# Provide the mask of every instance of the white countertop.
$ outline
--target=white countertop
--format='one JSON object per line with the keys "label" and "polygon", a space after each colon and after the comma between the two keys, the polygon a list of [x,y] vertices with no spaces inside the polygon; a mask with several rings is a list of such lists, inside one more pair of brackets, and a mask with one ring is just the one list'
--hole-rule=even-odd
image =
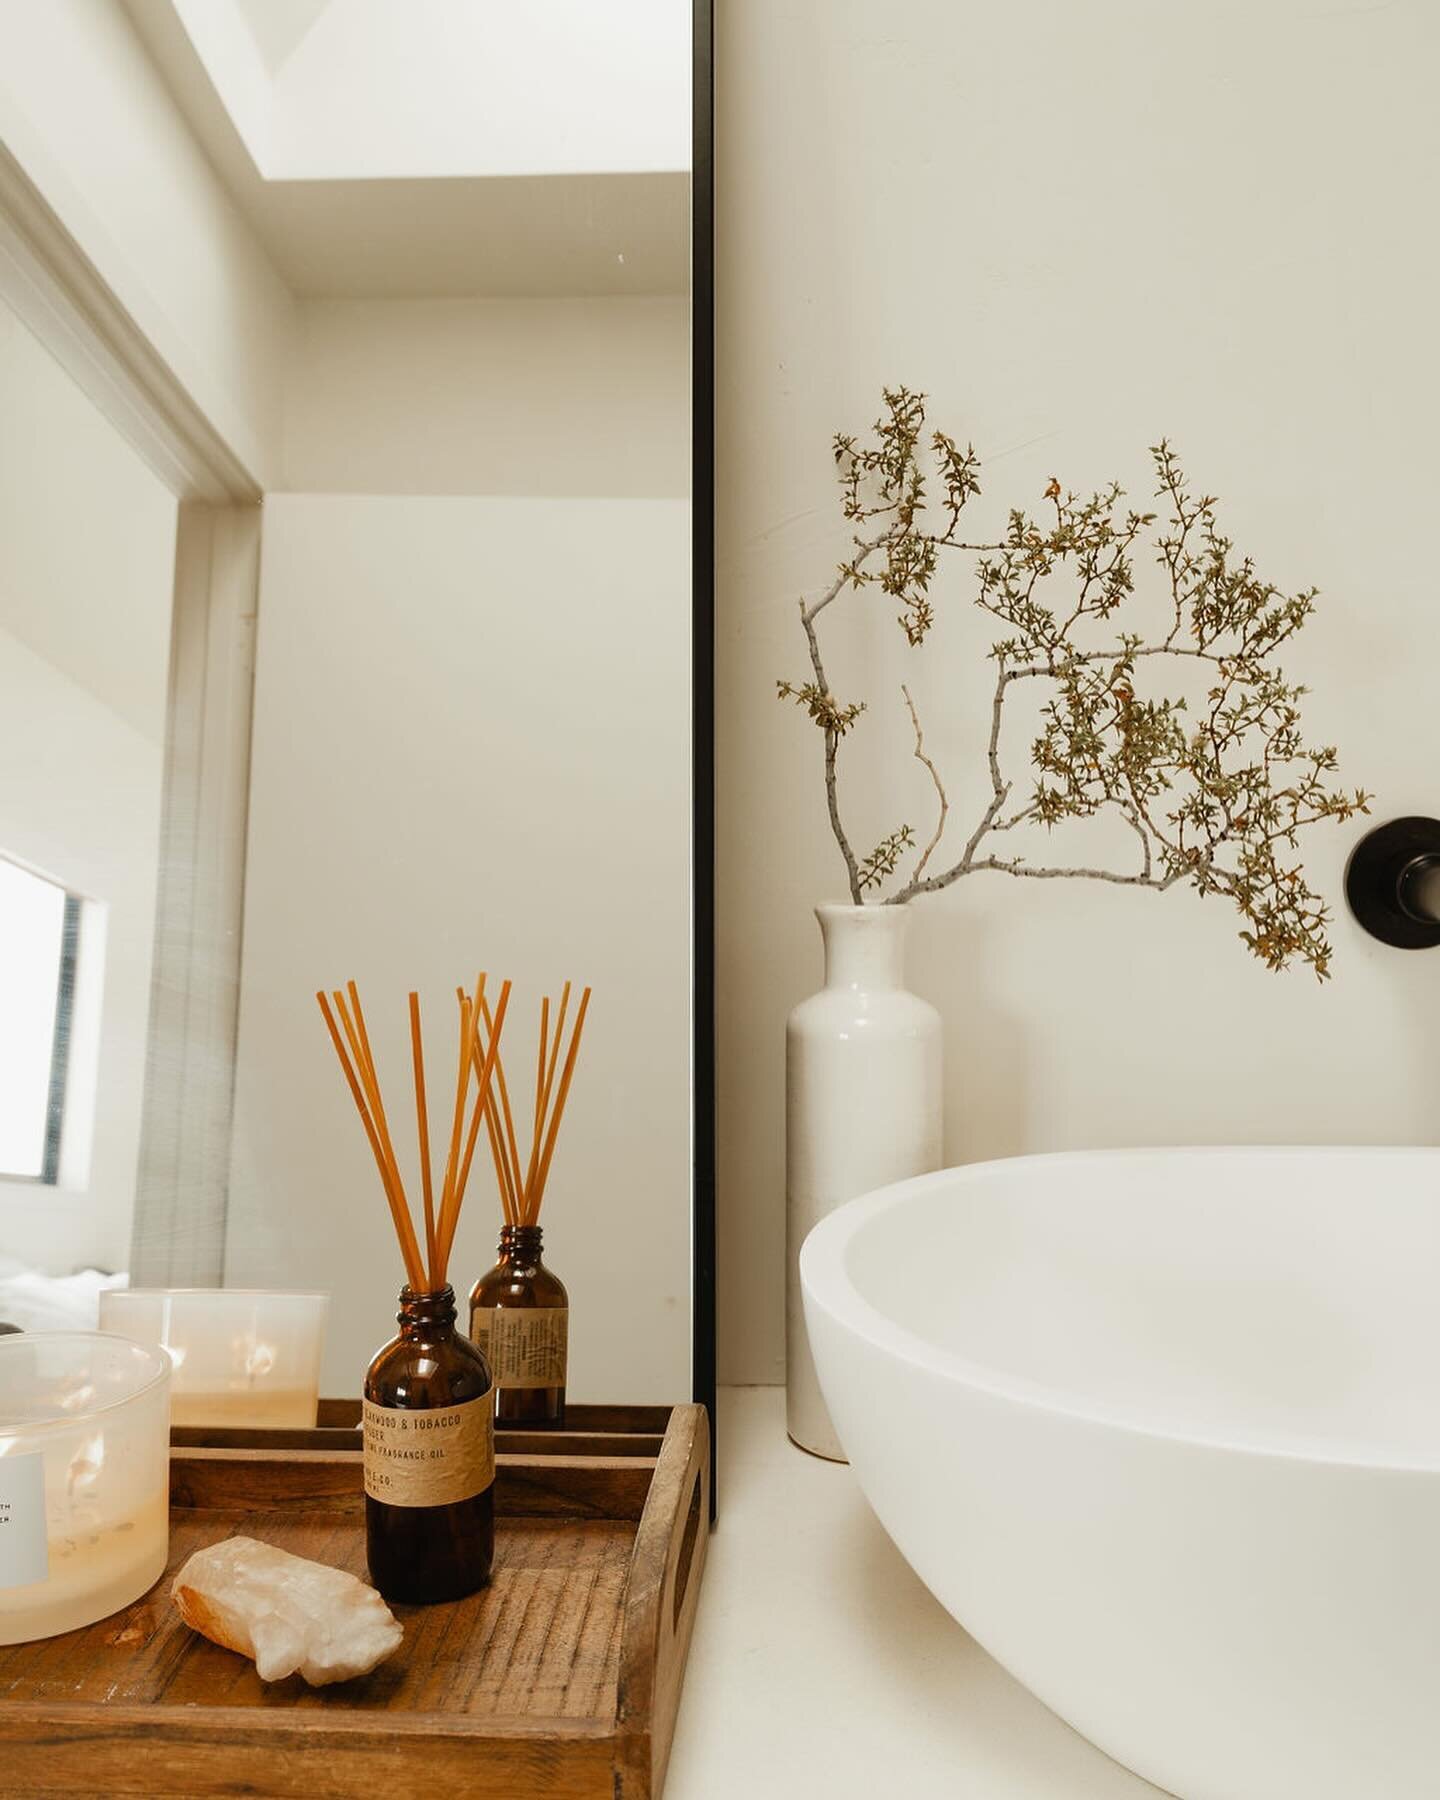
{"label": "white countertop", "polygon": [[907,1566],[867,1507],[848,1468],[807,1456],[786,1439],[782,1389],[723,1390],[719,1410],[720,1519],[712,1536],[665,1793],[667,1800],[870,1800],[892,1794],[907,1800],[1154,1800],[1161,1791],[1127,1772],[1082,1739],[1015,1682],[949,1617]]}

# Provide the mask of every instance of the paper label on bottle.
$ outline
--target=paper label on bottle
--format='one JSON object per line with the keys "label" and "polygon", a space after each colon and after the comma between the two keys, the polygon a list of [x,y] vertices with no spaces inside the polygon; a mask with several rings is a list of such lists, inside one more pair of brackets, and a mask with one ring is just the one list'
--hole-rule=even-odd
{"label": "paper label on bottle", "polygon": [[478,1307],[472,1311],[470,1337],[488,1361],[497,1390],[563,1387],[566,1382],[568,1341],[568,1308]]}
{"label": "paper label on bottle", "polygon": [[429,1507],[453,1504],[473,1498],[491,1487],[494,1477],[493,1389],[481,1397],[449,1407],[420,1410],[380,1406],[366,1400],[363,1405],[363,1465],[365,1493],[372,1498],[397,1506]]}
{"label": "paper label on bottle", "polygon": [[39,1451],[0,1457],[0,1589],[26,1586],[46,1580],[49,1570],[44,1487],[44,1457]]}

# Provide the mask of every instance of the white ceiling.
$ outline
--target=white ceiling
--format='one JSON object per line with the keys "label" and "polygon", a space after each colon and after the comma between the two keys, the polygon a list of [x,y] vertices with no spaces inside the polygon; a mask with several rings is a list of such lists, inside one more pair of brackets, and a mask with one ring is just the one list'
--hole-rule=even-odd
{"label": "white ceiling", "polygon": [[[256,156],[263,173],[274,179],[419,178],[682,171],[690,165],[691,0],[328,0],[271,76],[266,137]],[[217,13],[233,0],[176,0],[177,10],[223,95],[228,68],[245,53],[214,27]]]}
{"label": "white ceiling", "polygon": [[[259,0],[124,0],[130,15],[195,132],[284,278],[297,295],[335,297],[487,297],[684,294],[689,286],[689,0],[551,0],[533,7],[514,0]],[[504,58],[479,27],[529,19],[528,35],[511,33]],[[586,30],[564,34],[582,9]],[[532,25],[548,19],[549,39]]]}
{"label": "white ceiling", "polygon": [[329,4],[331,0],[234,0],[235,7],[249,31],[271,77],[275,76]]}

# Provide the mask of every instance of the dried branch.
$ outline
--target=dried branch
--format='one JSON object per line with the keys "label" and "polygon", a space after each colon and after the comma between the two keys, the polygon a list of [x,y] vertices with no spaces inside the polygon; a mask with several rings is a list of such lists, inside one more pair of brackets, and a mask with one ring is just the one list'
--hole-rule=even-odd
{"label": "dried branch", "polygon": [[983,870],[997,870],[1020,878],[1043,879],[1071,878],[1104,881],[1112,884],[1149,887],[1163,892],[1171,883],[1169,879],[1158,880],[1145,873],[1125,875],[1113,871],[1082,867],[1038,867],[1029,865],[1018,859],[1004,859],[989,857],[971,863],[965,872],[971,873]]}
{"label": "dried branch", "polygon": [[933,761],[925,751],[922,729],[915,704],[908,688],[902,684],[902,692],[911,718],[915,736],[914,755],[928,771],[936,791],[938,803],[938,818],[933,834],[916,864],[911,877],[912,882],[919,879],[943,836],[948,812],[948,798],[941,778]]}
{"label": "dried branch", "polygon": [[855,557],[840,569],[830,587],[813,602],[799,601],[799,610],[808,645],[814,680],[797,685],[784,680],[777,683],[779,697],[793,699],[803,705],[824,734],[825,789],[831,828],[844,860],[852,903],[861,905],[867,882],[862,864],[857,860],[841,820],[838,797],[837,764],[839,742],[864,710],[863,702],[842,705],[836,701],[826,676],[815,621],[819,614],[836,599],[846,585],[859,584],[864,563],[887,540],[884,533],[856,545]]}
{"label": "dried branch", "polygon": [[[865,859],[857,858],[840,821],[837,748],[865,711],[863,702],[838,702],[826,679],[816,620],[845,591],[875,586],[898,605],[897,621],[911,647],[922,644],[935,620],[933,585],[945,554],[975,555],[975,604],[1001,622],[1007,634],[991,647],[997,669],[986,752],[991,794],[955,864],[928,874],[950,807],[942,776],[927,751],[910,689],[902,687],[915,734],[915,756],[929,772],[939,803],[938,825],[911,872],[885,903],[899,904],[985,869],[1036,880],[1069,877],[1166,890],[1180,882],[1228,897],[1244,918],[1240,935],[1257,957],[1277,970],[1298,956],[1323,978],[1329,971],[1328,911],[1292,858],[1301,830],[1368,810],[1368,794],[1329,786],[1338,761],[1333,746],[1306,746],[1300,732],[1301,687],[1289,684],[1272,659],[1314,614],[1316,589],[1286,594],[1262,578],[1219,529],[1214,496],[1193,497],[1173,449],[1164,440],[1150,450],[1166,520],[1124,509],[1118,483],[1084,497],[1049,481],[1043,522],[1013,508],[998,543],[968,543],[958,536],[962,512],[980,490],[978,456],[939,431],[925,435],[925,396],[900,388],[885,391],[885,409],[869,442],[840,434],[833,441],[844,517],[856,528],[852,551],[826,591],[801,607],[813,678],[777,684],[780,695],[801,704],[824,735],[827,806],[855,904],[895,872],[914,835],[907,824],[894,829]],[[984,852],[990,834],[1093,816],[1116,811],[1141,844],[1138,871],[1041,866]],[[1001,766],[1005,699],[1020,680],[1041,680],[1051,687],[1029,755],[1035,781],[1027,801],[1005,817],[1012,787]],[[1162,575],[1169,625],[1157,641],[1124,631],[1093,641],[1137,591],[1137,555],[1148,541]],[[1203,707],[1192,717],[1188,695],[1140,692],[1137,671],[1165,668],[1165,658],[1208,678]],[[929,487],[938,484],[941,525],[929,528]]]}

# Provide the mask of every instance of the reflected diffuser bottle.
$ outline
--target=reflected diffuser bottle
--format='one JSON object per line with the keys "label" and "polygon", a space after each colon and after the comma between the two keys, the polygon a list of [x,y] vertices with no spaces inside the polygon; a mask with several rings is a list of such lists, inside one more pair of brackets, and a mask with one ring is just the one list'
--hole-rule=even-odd
{"label": "reflected diffuser bottle", "polygon": [[387,1601],[421,1603],[458,1599],[486,1585],[490,1578],[494,1537],[493,1381],[483,1353],[457,1331],[454,1289],[447,1285],[433,1292],[401,1291],[398,1336],[374,1357],[364,1382],[363,1451],[368,1563],[375,1586]]}
{"label": "reflected diffuser bottle", "polygon": [[542,1262],[543,1229],[538,1225],[507,1225],[501,1229],[497,1264],[475,1284],[470,1297],[470,1337],[485,1355],[496,1383],[496,1424],[540,1429],[563,1428],[568,1348],[568,1294],[563,1284]]}

